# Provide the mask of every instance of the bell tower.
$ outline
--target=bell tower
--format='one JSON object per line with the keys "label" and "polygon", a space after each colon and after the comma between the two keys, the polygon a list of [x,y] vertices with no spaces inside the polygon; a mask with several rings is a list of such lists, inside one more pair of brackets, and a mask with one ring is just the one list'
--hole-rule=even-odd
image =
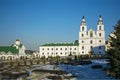
{"label": "bell tower", "polygon": [[17,48],[15,49],[19,49],[20,41],[19,39],[16,39],[14,46]]}
{"label": "bell tower", "polygon": [[83,15],[82,20],[80,26],[79,39],[84,38],[87,36],[87,25],[84,17]]}
{"label": "bell tower", "polygon": [[101,14],[98,20],[97,29],[96,34],[97,32],[97,44],[98,48],[96,53],[101,54],[101,53],[105,53],[105,33],[104,26]]}
{"label": "bell tower", "polygon": [[82,32],[87,31],[87,27],[86,22],[84,17],[83,15],[82,20],[80,26],[80,30],[81,32],[84,31]]}
{"label": "bell tower", "polygon": [[87,40],[87,25],[84,17],[83,15],[82,20],[80,26],[79,39],[79,54],[84,54],[88,52],[86,51],[85,50],[87,46],[85,46],[85,45],[87,41],[86,38]]}
{"label": "bell tower", "polygon": [[102,16],[100,15],[97,26],[97,37],[100,38],[105,38],[105,37],[104,24],[103,23]]}
{"label": "bell tower", "polygon": [[97,26],[97,30],[104,30],[104,26],[102,18],[102,16],[100,15]]}

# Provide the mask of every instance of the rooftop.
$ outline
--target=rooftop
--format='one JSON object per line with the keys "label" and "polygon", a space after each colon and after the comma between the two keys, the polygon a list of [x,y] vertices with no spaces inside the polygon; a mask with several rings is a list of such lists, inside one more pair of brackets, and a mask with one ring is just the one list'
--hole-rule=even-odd
{"label": "rooftop", "polygon": [[0,46],[0,52],[4,52],[6,53],[10,52],[13,53],[19,53],[19,50],[15,48],[17,47],[7,46]]}
{"label": "rooftop", "polygon": [[78,46],[80,44],[76,43],[51,43],[42,45],[40,46]]}

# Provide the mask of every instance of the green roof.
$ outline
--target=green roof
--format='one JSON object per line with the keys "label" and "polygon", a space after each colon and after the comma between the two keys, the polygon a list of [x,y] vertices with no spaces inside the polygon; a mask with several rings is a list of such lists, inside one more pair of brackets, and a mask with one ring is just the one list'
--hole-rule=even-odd
{"label": "green roof", "polygon": [[20,44],[19,47],[20,48],[24,45]]}
{"label": "green roof", "polygon": [[55,43],[57,44],[53,43],[49,43],[51,44],[45,44],[41,46],[78,46],[80,44],[76,43],[77,44],[69,43]]}
{"label": "green roof", "polygon": [[19,53],[19,50],[15,48],[17,47],[7,46],[0,46],[0,52],[4,52],[6,53],[10,52],[13,53]]}

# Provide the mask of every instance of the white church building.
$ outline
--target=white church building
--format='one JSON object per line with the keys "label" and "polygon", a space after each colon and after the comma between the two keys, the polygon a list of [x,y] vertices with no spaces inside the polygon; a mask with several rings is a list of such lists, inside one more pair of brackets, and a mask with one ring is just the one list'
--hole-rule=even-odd
{"label": "white church building", "polygon": [[0,59],[2,59],[6,60],[12,58],[10,59],[15,59],[20,57],[21,56],[25,56],[26,55],[25,50],[25,46],[22,44],[21,43],[19,39],[16,39],[15,43],[10,46],[0,46]]}
{"label": "white church building", "polygon": [[41,57],[44,56],[46,57],[51,56],[55,57],[56,56],[62,56],[77,55],[82,55],[89,54],[91,50],[93,53],[94,54],[105,54],[105,33],[103,21],[101,16],[99,17],[97,25],[97,29],[95,32],[93,29],[87,30],[87,26],[84,16],[83,17],[80,25],[80,29],[78,43],[53,43],[41,45],[39,48],[39,53]]}

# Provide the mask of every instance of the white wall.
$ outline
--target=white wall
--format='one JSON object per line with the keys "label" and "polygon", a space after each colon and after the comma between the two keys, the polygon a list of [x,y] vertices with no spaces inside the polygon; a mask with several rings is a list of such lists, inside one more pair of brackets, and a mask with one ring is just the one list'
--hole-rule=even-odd
{"label": "white wall", "polygon": [[24,57],[25,53],[25,46],[23,44],[21,48],[19,48],[19,55],[23,55]]}
{"label": "white wall", "polygon": [[44,56],[46,57],[51,56],[55,57],[56,56],[69,56],[71,52],[72,56],[73,55],[77,54],[76,55],[78,54],[78,46],[40,46],[39,51],[40,49],[39,53],[41,57]]}

